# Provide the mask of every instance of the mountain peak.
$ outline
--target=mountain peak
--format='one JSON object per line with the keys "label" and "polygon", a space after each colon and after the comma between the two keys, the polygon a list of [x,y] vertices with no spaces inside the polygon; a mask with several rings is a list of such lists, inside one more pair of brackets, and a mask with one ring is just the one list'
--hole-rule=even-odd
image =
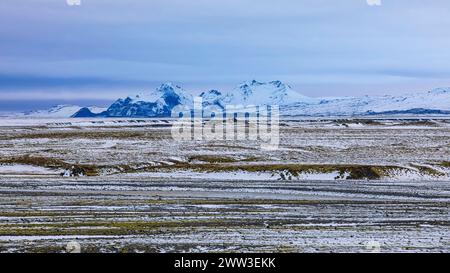
{"label": "mountain peak", "polygon": [[182,89],[181,87],[171,82],[167,82],[162,84],[161,85],[157,90],[163,91],[168,90]]}
{"label": "mountain peak", "polygon": [[250,81],[245,81],[240,84],[239,85],[238,87],[242,88],[246,88],[252,86],[257,86],[265,84],[265,83],[257,81],[257,80],[254,79]]}
{"label": "mountain peak", "polygon": [[[154,90],[149,92],[141,92],[133,97],[132,98],[128,97],[125,99],[117,99],[105,112],[100,114],[99,116],[110,117],[155,117],[170,116],[172,108],[178,105],[193,105],[193,96],[181,88],[181,87],[170,82],[166,82]],[[91,115],[84,108],[80,115]]]}
{"label": "mountain peak", "polygon": [[277,80],[274,81],[269,82],[269,84],[271,84],[277,87],[278,88],[284,87],[285,88],[291,88],[290,86],[286,84],[281,81]]}
{"label": "mountain peak", "polygon": [[233,93],[234,97],[233,101],[239,104],[247,104],[249,103],[259,105],[279,105],[292,103],[299,102],[304,102],[312,100],[292,90],[290,86],[278,80],[267,82],[261,82],[254,80],[242,83],[238,87],[234,89]]}
{"label": "mountain peak", "polygon": [[193,105],[193,96],[182,88],[181,87],[170,82],[169,82],[162,84],[157,90],[162,93],[161,99],[164,100],[165,105],[167,105],[171,107],[175,106],[179,104],[188,105]]}

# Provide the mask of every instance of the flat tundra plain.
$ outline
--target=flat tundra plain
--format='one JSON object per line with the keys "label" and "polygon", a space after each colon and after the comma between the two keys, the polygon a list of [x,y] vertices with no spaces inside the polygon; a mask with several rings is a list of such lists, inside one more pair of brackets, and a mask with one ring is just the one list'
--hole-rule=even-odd
{"label": "flat tundra plain", "polygon": [[349,118],[323,119],[282,119],[280,126],[280,148],[272,151],[262,150],[259,141],[176,141],[171,138],[171,119],[64,119],[60,120],[4,119],[0,120],[0,252],[69,252],[67,245],[79,244],[83,252],[450,252],[450,120],[443,117],[384,117],[368,119]]}

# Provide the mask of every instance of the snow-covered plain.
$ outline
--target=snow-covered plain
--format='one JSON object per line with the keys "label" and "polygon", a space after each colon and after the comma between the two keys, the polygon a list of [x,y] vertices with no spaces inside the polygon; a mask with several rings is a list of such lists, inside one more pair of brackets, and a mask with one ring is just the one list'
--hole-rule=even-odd
{"label": "snow-covered plain", "polygon": [[[272,151],[261,150],[259,143],[252,141],[173,141],[170,134],[171,119],[0,119],[0,252],[64,252],[67,243],[75,240],[81,244],[82,252],[201,252],[207,251],[256,252],[272,251],[281,252],[369,252],[367,245],[374,241],[380,243],[382,252],[450,252],[450,176],[450,121],[447,117],[427,116],[397,116],[372,118],[297,118],[281,120],[280,149]],[[61,177],[63,170],[77,171],[84,176]]]}
{"label": "snow-covered plain", "polygon": [[[2,165],[23,165],[34,163],[23,160],[14,161],[14,158],[27,156],[59,160],[58,171],[71,165],[85,165],[96,171],[98,175],[113,175],[186,178],[210,179],[216,177],[227,179],[276,180],[280,179],[295,180],[337,180],[348,179],[351,175],[350,169],[338,166],[360,166],[382,168],[383,179],[394,180],[447,180],[450,172],[445,166],[445,162],[449,161],[449,141],[450,121],[447,117],[431,116],[427,117],[399,116],[374,119],[349,118],[345,119],[321,118],[285,119],[281,121],[281,140],[279,149],[270,152],[260,149],[260,143],[248,140],[240,141],[191,141],[179,142],[172,139],[170,133],[172,119],[101,119],[97,118],[73,119],[0,119],[0,146],[0,154],[3,159]],[[291,166],[297,170],[299,166],[309,166],[293,172]],[[319,166],[328,166],[325,170]],[[267,168],[274,165],[278,165],[274,168]],[[49,167],[39,165],[35,167]]]}

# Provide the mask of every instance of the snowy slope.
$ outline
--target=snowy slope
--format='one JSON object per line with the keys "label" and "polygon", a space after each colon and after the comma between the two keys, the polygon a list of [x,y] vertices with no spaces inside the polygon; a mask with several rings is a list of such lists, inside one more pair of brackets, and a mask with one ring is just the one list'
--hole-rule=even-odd
{"label": "snowy slope", "polygon": [[422,113],[431,112],[438,110],[442,112],[450,111],[450,88],[439,88],[428,92],[407,94],[399,96],[366,96],[362,97],[324,98],[320,99],[315,103],[309,103],[305,104],[293,103],[283,106],[282,113],[286,115],[307,115],[314,116],[318,115],[322,116],[333,115],[360,115],[393,112],[419,112],[420,109]]}
{"label": "snowy slope", "polygon": [[279,81],[273,81],[265,83],[252,80],[254,81],[243,83],[233,90],[233,98],[231,102],[234,104],[241,104],[245,105],[249,104],[258,105],[285,105],[294,102],[301,103],[313,103],[317,100],[302,95],[292,90],[290,86]]}
{"label": "snowy slope", "polygon": [[254,81],[244,82],[228,92],[223,92],[216,90],[211,90],[200,94],[203,100],[203,105],[205,106],[214,105],[224,109],[227,104],[248,106],[246,105],[284,105],[295,102],[296,103],[313,103],[317,101],[317,99],[306,97],[292,90],[291,87],[279,81],[263,82]]}
{"label": "snowy slope", "polygon": [[[83,108],[83,107],[75,105],[57,105],[49,109],[45,110],[28,111],[20,113],[12,114],[12,116],[19,117],[42,118],[66,118],[70,117],[79,110]],[[86,107],[93,113],[98,113],[102,112],[106,110],[106,108],[96,107],[97,106]]]}
{"label": "snowy slope", "polygon": [[242,105],[279,105],[282,115],[328,116],[343,115],[365,115],[389,112],[390,113],[412,112],[431,113],[450,111],[450,88],[441,88],[426,92],[401,95],[402,96],[374,96],[352,97],[322,98],[313,98],[304,96],[292,90],[291,87],[279,81],[274,81],[265,83],[254,80],[250,82],[244,82],[230,92],[221,92],[216,90],[212,90],[201,94],[204,101],[204,105],[216,105],[222,108],[227,104]]}

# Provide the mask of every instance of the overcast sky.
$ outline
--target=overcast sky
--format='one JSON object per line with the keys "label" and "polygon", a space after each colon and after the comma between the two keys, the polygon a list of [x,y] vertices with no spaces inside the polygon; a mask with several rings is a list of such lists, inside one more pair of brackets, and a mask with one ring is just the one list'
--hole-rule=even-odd
{"label": "overcast sky", "polygon": [[143,90],[152,90],[164,81],[176,82],[192,92],[211,88],[228,89],[243,81],[254,79],[262,81],[281,80],[291,85],[296,91],[309,96],[328,96],[390,94],[427,90],[437,87],[450,86],[450,0],[382,0],[382,6],[369,6],[365,0],[119,0],[81,0],[81,6],[70,6],[63,0],[0,0],[0,107],[25,100],[36,101],[95,101],[110,100]]}

